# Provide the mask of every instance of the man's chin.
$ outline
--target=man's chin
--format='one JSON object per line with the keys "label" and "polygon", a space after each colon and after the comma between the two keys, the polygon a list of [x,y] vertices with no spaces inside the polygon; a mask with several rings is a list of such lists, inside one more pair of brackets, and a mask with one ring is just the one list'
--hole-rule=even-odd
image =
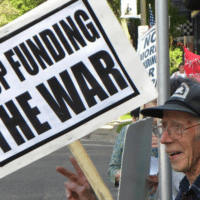
{"label": "man's chin", "polygon": [[177,172],[184,172],[185,170],[183,169],[185,168],[177,165],[171,165],[173,170]]}

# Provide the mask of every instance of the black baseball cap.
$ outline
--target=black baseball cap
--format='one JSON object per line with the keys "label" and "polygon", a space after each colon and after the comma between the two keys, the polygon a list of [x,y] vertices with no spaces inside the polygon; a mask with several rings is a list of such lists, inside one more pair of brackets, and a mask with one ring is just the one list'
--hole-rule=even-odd
{"label": "black baseball cap", "polygon": [[159,118],[163,118],[163,113],[165,110],[172,111],[180,111],[189,113],[198,117],[200,117],[200,84],[198,83],[188,82],[190,83],[183,82],[174,93],[170,98],[168,101],[166,101],[164,105],[151,108],[148,108],[141,110],[141,114],[148,116]]}

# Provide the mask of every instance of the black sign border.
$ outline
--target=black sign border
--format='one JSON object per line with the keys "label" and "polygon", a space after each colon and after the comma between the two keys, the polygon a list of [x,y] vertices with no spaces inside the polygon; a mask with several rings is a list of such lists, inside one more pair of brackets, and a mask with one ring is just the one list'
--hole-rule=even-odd
{"label": "black sign border", "polygon": [[[22,156],[34,150],[51,141],[69,132],[82,125],[91,120],[108,111],[129,100],[134,97],[138,96],[140,94],[138,90],[130,78],[120,60],[116,52],[106,34],[98,19],[90,5],[88,1],[89,0],[82,0],[82,1],[86,7],[88,11],[92,17],[95,23],[102,35],[104,39],[111,51],[116,60],[124,74],[129,83],[135,92],[135,93],[132,94],[110,106],[96,113],[91,116],[64,130],[60,132],[59,132],[52,136],[30,147],[26,149],[21,152],[14,155],[1,162],[0,163],[1,167]],[[1,43],[18,34],[32,26],[47,18],[52,15],[69,6],[76,2],[81,1],[81,0],[71,0],[71,1],[50,12],[47,14],[35,20],[28,24],[5,36],[0,39],[0,43]]]}

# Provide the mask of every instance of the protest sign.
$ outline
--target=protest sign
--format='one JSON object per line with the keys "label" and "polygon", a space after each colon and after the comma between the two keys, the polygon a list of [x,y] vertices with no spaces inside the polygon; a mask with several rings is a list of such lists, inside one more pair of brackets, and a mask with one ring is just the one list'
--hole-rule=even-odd
{"label": "protest sign", "polygon": [[120,186],[118,194],[118,200],[122,200],[127,199],[135,200],[148,199],[148,194],[149,190],[146,183],[146,180],[149,174],[150,165],[151,149],[152,128],[153,122],[153,118],[146,118],[138,121],[132,124],[127,127],[125,136],[124,141],[124,145],[122,159],[122,170],[121,175]]}
{"label": "protest sign", "polygon": [[102,125],[157,97],[157,92],[147,75],[135,51],[128,40],[114,15],[105,1],[86,0],[58,1],[48,1],[9,24],[0,30],[0,40],[1,44],[0,55],[0,96],[0,124],[1,128],[0,137],[0,173],[2,177],[66,145],[71,143],[93,131]]}
{"label": "protest sign", "polygon": [[137,0],[121,0],[121,18],[140,18],[140,15],[137,15]]}
{"label": "protest sign", "polygon": [[139,38],[138,45],[137,53],[141,60],[146,70],[154,84],[156,87],[157,79],[156,62],[156,27],[154,26],[151,28],[150,28],[148,32],[144,35]]}

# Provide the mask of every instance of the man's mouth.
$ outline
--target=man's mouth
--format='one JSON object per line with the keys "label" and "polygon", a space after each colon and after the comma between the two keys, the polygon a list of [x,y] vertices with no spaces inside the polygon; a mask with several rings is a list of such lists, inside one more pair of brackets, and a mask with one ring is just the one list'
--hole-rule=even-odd
{"label": "man's mouth", "polygon": [[172,158],[182,153],[183,152],[178,151],[177,152],[173,152],[168,154],[170,159],[171,158]]}

